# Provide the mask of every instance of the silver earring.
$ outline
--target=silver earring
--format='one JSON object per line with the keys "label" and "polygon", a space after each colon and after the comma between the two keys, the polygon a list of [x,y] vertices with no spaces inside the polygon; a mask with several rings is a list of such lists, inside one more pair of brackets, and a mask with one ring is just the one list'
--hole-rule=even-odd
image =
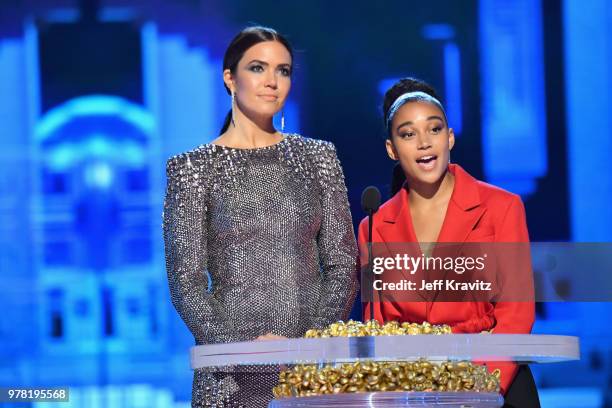
{"label": "silver earring", "polygon": [[284,132],[285,126],[285,122],[284,111],[282,111],[281,122],[281,132]]}
{"label": "silver earring", "polygon": [[235,94],[232,90],[231,95],[231,122],[234,127],[236,126],[235,121]]}

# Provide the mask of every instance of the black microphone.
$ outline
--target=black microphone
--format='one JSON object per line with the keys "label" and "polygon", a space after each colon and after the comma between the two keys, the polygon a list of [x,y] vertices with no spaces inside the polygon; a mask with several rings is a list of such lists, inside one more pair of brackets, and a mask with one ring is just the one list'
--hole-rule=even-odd
{"label": "black microphone", "polygon": [[[374,277],[372,265],[372,231],[374,220],[374,213],[379,209],[381,202],[381,194],[378,188],[374,186],[369,186],[362,192],[361,202],[362,210],[368,214],[368,236],[367,247],[368,253],[367,264],[369,283],[369,285],[373,285]],[[371,291],[372,287],[367,290],[371,293],[370,306],[370,320],[374,320],[374,297]],[[380,292],[379,294],[379,302],[380,300]]]}
{"label": "black microphone", "polygon": [[367,213],[370,216],[377,211],[380,205],[381,201],[381,194],[378,188],[374,186],[369,186],[363,190],[361,198],[361,204],[363,211]]}

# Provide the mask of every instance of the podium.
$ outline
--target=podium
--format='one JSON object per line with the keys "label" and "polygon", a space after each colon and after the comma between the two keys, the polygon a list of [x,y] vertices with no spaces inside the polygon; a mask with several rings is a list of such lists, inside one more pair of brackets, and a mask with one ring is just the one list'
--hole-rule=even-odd
{"label": "podium", "polygon": [[[414,361],[424,358],[432,362],[472,360],[483,362],[550,363],[576,360],[580,358],[578,338],[570,336],[501,334],[450,334],[446,335],[421,335],[307,338],[194,346],[191,350],[191,365],[193,369],[231,366],[278,365],[345,363],[360,361]],[[496,393],[474,392],[393,392],[351,393],[278,399],[270,403],[269,408],[318,407],[435,407],[490,408],[503,406],[503,397]]]}

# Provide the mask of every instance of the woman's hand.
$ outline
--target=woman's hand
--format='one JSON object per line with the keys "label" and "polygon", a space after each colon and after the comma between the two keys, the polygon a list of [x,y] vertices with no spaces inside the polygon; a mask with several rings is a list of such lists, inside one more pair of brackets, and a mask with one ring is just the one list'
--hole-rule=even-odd
{"label": "woman's hand", "polygon": [[[256,341],[278,340],[283,340],[288,338],[283,336],[272,334],[274,333],[268,333],[257,337],[255,340]],[[287,370],[287,366],[283,364],[279,364],[279,370],[283,371]]]}
{"label": "woman's hand", "polygon": [[283,336],[282,336],[271,333],[269,333],[262,335],[258,336],[255,340],[257,341],[274,340],[283,340],[288,338]]}

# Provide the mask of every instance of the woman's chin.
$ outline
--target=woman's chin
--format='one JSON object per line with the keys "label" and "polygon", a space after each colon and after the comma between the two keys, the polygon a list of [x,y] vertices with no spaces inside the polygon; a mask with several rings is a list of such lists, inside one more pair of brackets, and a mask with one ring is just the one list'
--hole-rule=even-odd
{"label": "woman's chin", "polygon": [[274,116],[279,113],[281,109],[278,105],[274,104],[262,105],[260,104],[256,106],[251,108],[247,107],[244,108],[244,115],[254,118],[270,118]]}

